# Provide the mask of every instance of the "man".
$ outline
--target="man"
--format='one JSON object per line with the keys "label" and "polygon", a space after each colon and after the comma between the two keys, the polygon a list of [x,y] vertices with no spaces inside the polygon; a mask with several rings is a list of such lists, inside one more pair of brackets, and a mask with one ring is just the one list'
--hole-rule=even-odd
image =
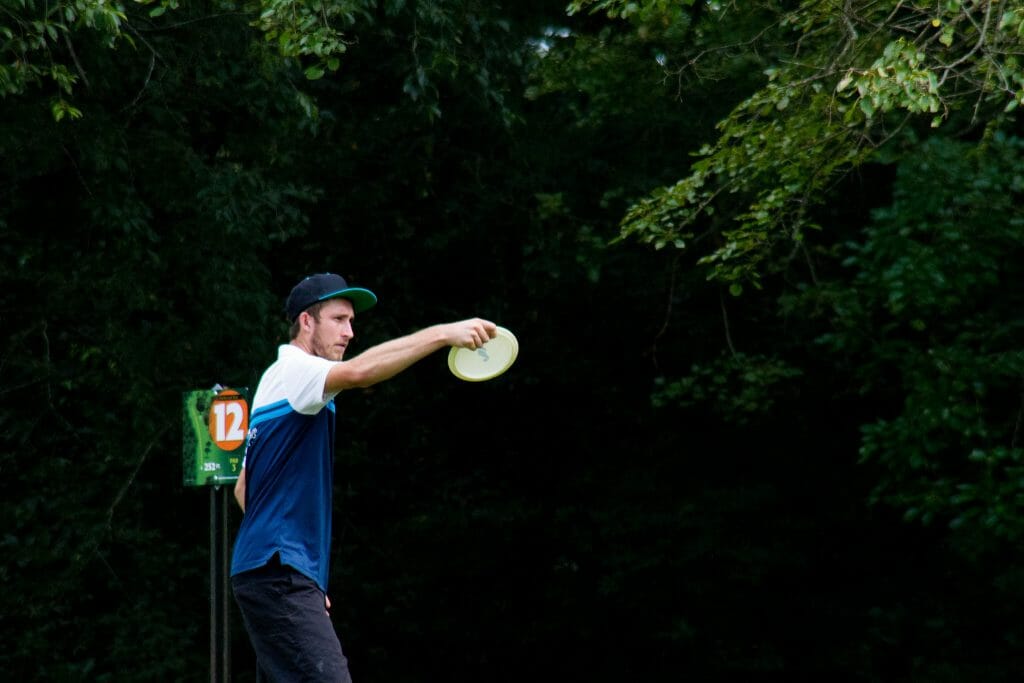
{"label": "man", "polygon": [[234,547],[231,575],[234,593],[256,654],[260,673],[277,682],[310,681],[350,683],[348,664],[329,618],[328,580],[332,514],[332,486],[335,437],[335,396],[344,389],[369,386],[389,379],[435,351],[450,346],[477,349],[496,335],[495,323],[477,318],[434,326],[376,345],[347,361],[342,359],[352,338],[355,315],[375,305],[378,298],[368,289],[350,287],[340,275],[327,273],[308,276],[293,288],[286,302],[286,316],[291,324],[290,343],[279,346],[278,359],[264,372],[253,399],[244,461],[234,492],[244,514]]}

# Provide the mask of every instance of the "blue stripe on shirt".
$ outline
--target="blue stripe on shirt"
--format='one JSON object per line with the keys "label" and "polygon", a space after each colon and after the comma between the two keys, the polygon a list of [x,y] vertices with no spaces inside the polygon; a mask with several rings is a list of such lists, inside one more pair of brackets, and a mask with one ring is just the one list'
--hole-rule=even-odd
{"label": "blue stripe on shirt", "polygon": [[282,400],[267,405],[255,410],[250,418],[249,426],[251,427],[262,422],[284,416],[294,411],[287,400]]}

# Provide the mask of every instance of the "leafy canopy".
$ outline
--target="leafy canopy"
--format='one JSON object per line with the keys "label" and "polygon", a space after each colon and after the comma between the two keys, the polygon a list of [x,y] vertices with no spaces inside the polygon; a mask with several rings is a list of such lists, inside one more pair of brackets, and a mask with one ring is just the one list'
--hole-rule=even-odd
{"label": "leafy canopy", "polygon": [[[710,277],[732,284],[732,292],[739,294],[745,281],[759,286],[775,246],[800,242],[808,229],[820,229],[812,212],[841,174],[862,163],[906,125],[951,126],[958,130],[997,122],[1024,101],[1024,73],[1019,56],[1024,42],[1024,8],[1017,2],[997,3],[951,0],[936,2],[877,1],[804,1],[790,10],[787,3],[761,3],[760,10],[768,13],[759,33],[746,43],[718,44],[707,41],[715,26],[745,21],[746,8],[736,3],[704,3],[698,40],[671,55],[665,70],[681,75],[738,48],[750,51],[762,65],[764,82],[718,123],[719,139],[698,149],[689,174],[635,202],[622,221],[622,238],[633,238],[657,247],[688,248],[698,234],[715,236],[715,246],[702,255],[701,263],[710,269]],[[657,14],[672,21],[671,2],[613,0],[575,0],[569,11],[605,12],[610,18],[633,22],[639,28]]]}

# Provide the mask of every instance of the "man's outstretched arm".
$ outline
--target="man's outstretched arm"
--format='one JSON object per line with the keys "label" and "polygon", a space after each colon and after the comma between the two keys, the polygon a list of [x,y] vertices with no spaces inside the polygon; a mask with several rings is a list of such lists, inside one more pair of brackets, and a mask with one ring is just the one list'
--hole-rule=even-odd
{"label": "man's outstretched arm", "polygon": [[350,360],[337,363],[329,372],[325,384],[325,393],[335,393],[348,388],[366,387],[391,378],[432,353],[447,346],[454,346],[476,349],[495,337],[497,332],[495,323],[478,318],[473,318],[462,321],[431,326],[408,335],[390,340],[370,348]]}

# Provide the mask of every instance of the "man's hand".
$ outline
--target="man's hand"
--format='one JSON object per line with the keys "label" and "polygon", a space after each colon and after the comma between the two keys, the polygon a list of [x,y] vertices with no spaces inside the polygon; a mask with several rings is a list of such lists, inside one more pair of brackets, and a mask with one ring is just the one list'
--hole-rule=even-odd
{"label": "man's hand", "polygon": [[445,325],[445,334],[448,340],[448,345],[453,346],[467,348],[474,350],[482,346],[490,340],[496,337],[497,327],[495,323],[479,318],[473,318]]}

